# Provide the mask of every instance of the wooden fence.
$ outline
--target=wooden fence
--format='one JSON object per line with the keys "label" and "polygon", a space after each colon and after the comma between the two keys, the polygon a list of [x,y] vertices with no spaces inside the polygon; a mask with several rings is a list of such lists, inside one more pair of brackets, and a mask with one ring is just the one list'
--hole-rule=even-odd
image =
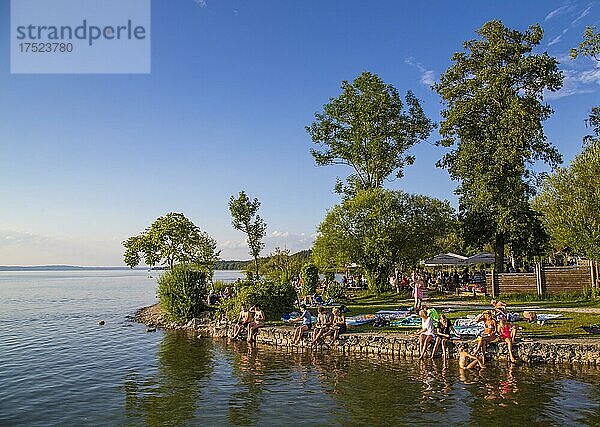
{"label": "wooden fence", "polygon": [[486,280],[487,288],[493,296],[512,293],[531,294],[543,295],[570,292],[580,292],[594,288],[599,291],[600,287],[598,276],[598,263],[590,261],[588,265],[582,265],[562,267],[547,267],[540,264],[536,265],[535,272],[531,273],[498,273],[492,272],[486,275]]}

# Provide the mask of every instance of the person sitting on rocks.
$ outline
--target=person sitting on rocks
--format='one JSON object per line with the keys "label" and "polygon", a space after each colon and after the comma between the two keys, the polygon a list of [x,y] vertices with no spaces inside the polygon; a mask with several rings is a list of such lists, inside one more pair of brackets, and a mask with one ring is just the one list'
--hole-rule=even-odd
{"label": "person sitting on rocks", "polygon": [[474,355],[481,351],[483,360],[485,361],[485,350],[488,343],[494,341],[496,338],[497,324],[489,312],[484,312],[478,321],[484,321],[484,330],[483,335],[477,338],[477,346],[473,354]]}
{"label": "person sitting on rocks", "polygon": [[447,357],[447,344],[451,339],[451,335],[453,331],[456,334],[450,320],[442,313],[438,322],[437,326],[435,344],[430,358],[434,358],[435,355],[441,343],[442,351],[442,356],[445,360]]}
{"label": "person sitting on rocks", "polygon": [[324,306],[319,306],[317,320],[313,334],[312,341],[312,345],[316,345],[319,339],[325,335],[330,329],[332,322],[329,314]]}
{"label": "person sitting on rocks", "polygon": [[296,322],[300,321],[303,323],[295,329],[293,337],[293,344],[298,345],[302,338],[303,333],[309,331],[312,326],[312,315],[307,308],[305,304],[301,304],[300,306],[302,313],[297,317],[293,319],[290,319],[290,322]]}
{"label": "person sitting on rocks", "polygon": [[258,304],[255,304],[250,310],[253,314],[253,321],[248,324],[247,342],[251,342],[255,340],[260,328],[265,327],[265,315]]}
{"label": "person sitting on rocks", "polygon": [[429,344],[433,342],[436,338],[435,336],[433,319],[428,316],[426,310],[422,309],[418,312],[422,320],[422,328],[419,334],[419,359],[423,359],[427,351]]}
{"label": "person sitting on rocks", "polygon": [[512,349],[513,345],[516,335],[516,328],[511,325],[504,319],[500,319],[498,327],[499,336],[501,341],[507,343],[509,354],[509,358],[512,364],[516,362],[514,357]]}
{"label": "person sitting on rocks", "polygon": [[338,339],[340,335],[347,332],[347,326],[344,313],[340,308],[335,307],[332,311],[333,315],[332,325],[330,330],[328,334],[332,334],[332,343]]}
{"label": "person sitting on rocks", "polygon": [[241,309],[236,326],[233,333],[233,339],[237,339],[241,333],[252,321],[251,312],[247,309],[246,305],[242,304]]}

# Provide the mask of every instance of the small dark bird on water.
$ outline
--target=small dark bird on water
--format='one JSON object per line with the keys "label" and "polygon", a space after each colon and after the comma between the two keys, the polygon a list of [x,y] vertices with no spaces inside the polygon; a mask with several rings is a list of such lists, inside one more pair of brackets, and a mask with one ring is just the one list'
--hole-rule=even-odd
{"label": "small dark bird on water", "polygon": [[98,325],[102,326],[105,325],[105,321],[104,320],[100,320],[98,323]]}

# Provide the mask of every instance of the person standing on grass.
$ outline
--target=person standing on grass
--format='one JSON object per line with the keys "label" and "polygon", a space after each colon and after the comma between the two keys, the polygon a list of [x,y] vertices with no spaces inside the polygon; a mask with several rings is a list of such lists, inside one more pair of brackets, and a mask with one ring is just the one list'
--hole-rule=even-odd
{"label": "person standing on grass", "polygon": [[399,293],[398,282],[397,278],[395,275],[391,275],[389,278],[389,283],[392,290],[392,291],[396,291],[396,293]]}
{"label": "person standing on grass", "polygon": [[422,277],[417,274],[413,285],[414,309],[416,313],[421,307],[424,297],[424,285]]}

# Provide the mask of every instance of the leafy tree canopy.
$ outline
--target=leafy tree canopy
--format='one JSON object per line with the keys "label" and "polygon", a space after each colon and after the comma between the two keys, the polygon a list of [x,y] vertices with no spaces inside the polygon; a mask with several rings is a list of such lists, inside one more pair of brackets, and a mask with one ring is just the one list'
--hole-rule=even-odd
{"label": "leafy tree canopy", "polygon": [[483,25],[477,32],[480,38],[464,42],[464,51],[453,54],[452,64],[434,87],[443,100],[445,108],[442,112],[443,120],[440,127],[441,145],[453,148],[439,161],[437,166],[447,168],[452,179],[460,181],[457,191],[462,212],[485,227],[483,234],[493,238],[496,255],[496,269],[503,271],[504,244],[511,239],[511,234],[520,232],[519,227],[530,214],[529,198],[535,194],[536,184],[530,165],[540,160],[554,167],[562,161],[560,154],[546,139],[541,123],[554,112],[543,100],[543,90],[557,91],[562,85],[562,75],[557,66],[557,61],[546,54],[533,54],[532,49],[540,43],[544,33],[538,24],[523,32],[509,29],[496,19]]}
{"label": "leafy tree canopy", "polygon": [[290,255],[290,250],[277,247],[274,252],[261,263],[260,268],[261,275],[276,283],[290,283],[294,276],[299,276],[303,263],[303,256],[306,252]]}
{"label": "leafy tree canopy", "polygon": [[600,195],[600,141],[595,141],[584,148],[582,152],[574,159],[568,168],[560,168],[544,182],[542,193],[534,200],[534,207],[543,214],[542,219],[555,245],[560,248],[569,247],[578,253],[591,259],[600,260],[600,211],[599,207]]}
{"label": "leafy tree canopy", "polygon": [[125,264],[132,268],[140,264],[142,256],[146,265],[153,266],[159,263],[168,265],[172,269],[175,264],[195,264],[204,266],[212,270],[220,254],[216,250],[216,241],[206,233],[202,231],[181,213],[171,213],[157,219],[143,232],[136,236],[132,236],[123,242],[125,249],[124,258]]}
{"label": "leafy tree canopy", "polygon": [[[578,48],[572,49],[570,52],[572,60],[581,55],[593,58],[596,62],[595,66],[600,68],[600,33],[595,31],[595,27],[587,26],[584,33],[583,40]],[[594,106],[587,120],[587,125],[592,129],[593,134],[584,136],[584,143],[592,143],[597,142],[600,138],[600,106]]]}
{"label": "leafy tree canopy", "polygon": [[594,58],[596,61],[600,61],[600,33],[596,32],[594,26],[587,26],[584,32],[583,39],[578,48],[572,48],[570,51],[570,55],[572,59],[576,59],[579,56],[586,56]]}
{"label": "leafy tree canopy", "polygon": [[315,114],[316,120],[305,128],[318,148],[310,150],[318,165],[347,165],[355,172],[347,178],[346,185],[339,180],[335,191],[351,194],[358,189],[365,189],[381,187],[385,179],[391,176],[398,178],[403,176],[404,167],[413,163],[414,157],[406,153],[412,146],[428,137],[433,127],[432,123],[425,115],[417,98],[409,91],[405,96],[406,108],[396,89],[391,85],[384,82],[378,75],[363,71],[352,83],[342,81],[342,94],[323,106],[323,112]]}
{"label": "leafy tree canopy", "polygon": [[302,266],[301,272],[302,282],[302,288],[301,290],[303,295],[311,295],[315,293],[319,282],[319,271],[317,266],[310,261]]}
{"label": "leafy tree canopy", "polygon": [[449,203],[424,196],[380,189],[360,190],[354,197],[345,199],[342,204],[333,207],[318,228],[319,233],[313,248],[313,260],[323,270],[342,270],[351,263],[357,263],[364,270],[370,289],[374,292],[385,291],[388,285],[387,275],[397,264],[406,267],[412,266],[422,259],[436,254],[445,249],[444,244],[455,225],[454,212]]}
{"label": "leafy tree canopy", "polygon": [[259,266],[258,259],[260,252],[264,247],[262,240],[266,234],[266,224],[262,218],[258,215],[258,210],[260,206],[260,201],[255,197],[253,201],[248,197],[244,191],[241,191],[236,199],[234,196],[230,196],[229,207],[232,218],[232,224],[234,228],[246,234],[251,256],[254,258],[254,262],[256,277],[259,278]]}

